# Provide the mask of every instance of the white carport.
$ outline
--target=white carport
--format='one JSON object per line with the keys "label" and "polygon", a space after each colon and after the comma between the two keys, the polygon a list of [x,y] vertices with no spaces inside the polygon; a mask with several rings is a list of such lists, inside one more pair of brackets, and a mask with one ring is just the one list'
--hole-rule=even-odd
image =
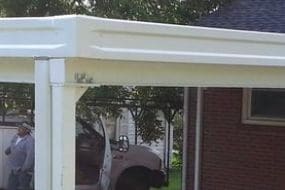
{"label": "white carport", "polygon": [[[137,85],[160,86],[203,87],[254,87],[285,88],[285,35],[279,34],[239,31],[183,26],[124,21],[72,15],[40,18],[0,18],[0,82],[18,82],[35,83],[36,119],[35,137],[36,141],[36,148],[35,189],[60,190],[71,190],[75,188],[75,106],[76,102],[88,86],[101,85]],[[197,154],[197,167],[199,163],[199,158]]]}

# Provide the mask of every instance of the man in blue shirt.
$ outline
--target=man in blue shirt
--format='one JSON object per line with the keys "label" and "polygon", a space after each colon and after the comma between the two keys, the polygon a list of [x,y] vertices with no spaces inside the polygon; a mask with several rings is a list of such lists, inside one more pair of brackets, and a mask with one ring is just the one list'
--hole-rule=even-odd
{"label": "man in blue shirt", "polygon": [[11,170],[8,181],[8,189],[6,190],[29,190],[32,174],[34,167],[34,157],[35,159],[34,150],[34,138],[30,135],[32,128],[30,125],[26,123],[22,123],[18,128],[18,133],[12,138],[10,146],[5,150],[5,154],[8,155],[8,163],[11,169]]}

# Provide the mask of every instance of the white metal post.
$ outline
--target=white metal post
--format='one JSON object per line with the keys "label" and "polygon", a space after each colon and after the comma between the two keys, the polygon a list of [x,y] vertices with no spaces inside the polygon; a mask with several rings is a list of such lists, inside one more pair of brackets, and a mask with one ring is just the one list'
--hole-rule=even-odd
{"label": "white metal post", "polygon": [[37,58],[35,61],[35,140],[36,149],[35,154],[35,190],[39,190],[43,189],[50,190],[71,190],[75,189],[75,110],[76,102],[86,90],[87,87],[80,88],[75,86],[65,86],[65,64],[64,59],[59,59]]}
{"label": "white metal post", "polygon": [[183,157],[182,174],[182,190],[186,190],[187,186],[187,170],[188,160],[187,162],[188,156],[187,158],[188,150],[188,128],[190,123],[189,122],[189,99],[190,99],[189,95],[190,95],[189,91],[190,91],[188,87],[185,87],[184,90],[184,101],[183,112],[184,110],[183,117]]}
{"label": "white metal post", "polygon": [[43,189],[50,190],[51,188],[51,127],[51,93],[49,83],[49,60],[44,58],[37,58],[35,61],[35,190],[39,190]]}
{"label": "white metal post", "polygon": [[199,190],[200,188],[200,183],[201,167],[200,169],[201,161],[201,155],[202,147],[201,149],[202,130],[202,123],[203,105],[203,88],[199,87],[197,87],[197,98],[196,117],[196,122],[195,141],[195,155],[194,178],[194,190]]}
{"label": "white metal post", "polygon": [[75,135],[76,131],[75,120],[75,115],[76,101],[86,89],[82,88],[77,88],[73,86],[62,86],[53,84],[52,89],[52,133],[53,137],[52,144],[52,179],[53,183],[52,188],[54,190],[75,190]]}
{"label": "white metal post", "polygon": [[66,68],[64,59],[54,59],[50,61],[50,79],[52,91],[52,96],[51,100],[52,106],[52,190],[75,190],[75,134],[76,130],[75,125],[75,112],[76,102],[85,91],[88,88],[80,88],[76,86],[65,86],[65,76]]}
{"label": "white metal post", "polygon": [[52,190],[75,190],[75,106],[76,102],[75,97],[75,88],[73,87],[68,88],[68,87],[52,85],[52,128],[53,132],[52,149],[52,179],[53,183],[52,186]]}

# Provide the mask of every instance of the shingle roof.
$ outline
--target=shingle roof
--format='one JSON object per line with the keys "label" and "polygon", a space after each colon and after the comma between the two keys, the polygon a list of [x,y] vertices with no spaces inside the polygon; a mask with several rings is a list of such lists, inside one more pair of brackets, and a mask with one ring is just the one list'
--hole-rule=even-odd
{"label": "shingle roof", "polygon": [[285,33],[285,0],[233,0],[232,2],[222,7],[217,11],[213,13],[208,16],[202,18],[196,25],[202,26],[233,29],[248,30],[270,32],[274,32]]}

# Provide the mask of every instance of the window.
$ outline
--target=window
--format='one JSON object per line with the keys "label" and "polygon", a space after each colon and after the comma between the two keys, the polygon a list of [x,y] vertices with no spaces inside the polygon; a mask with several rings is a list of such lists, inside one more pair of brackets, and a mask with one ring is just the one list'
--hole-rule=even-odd
{"label": "window", "polygon": [[266,125],[285,126],[285,89],[244,89],[243,94],[243,118],[242,116],[243,123],[254,124]]}
{"label": "window", "polygon": [[97,183],[99,179],[101,169],[103,165],[104,156],[105,148],[105,135],[102,123],[100,119],[93,123],[87,122],[77,117],[76,128],[76,185],[88,185],[90,189],[94,189],[93,185]]}

